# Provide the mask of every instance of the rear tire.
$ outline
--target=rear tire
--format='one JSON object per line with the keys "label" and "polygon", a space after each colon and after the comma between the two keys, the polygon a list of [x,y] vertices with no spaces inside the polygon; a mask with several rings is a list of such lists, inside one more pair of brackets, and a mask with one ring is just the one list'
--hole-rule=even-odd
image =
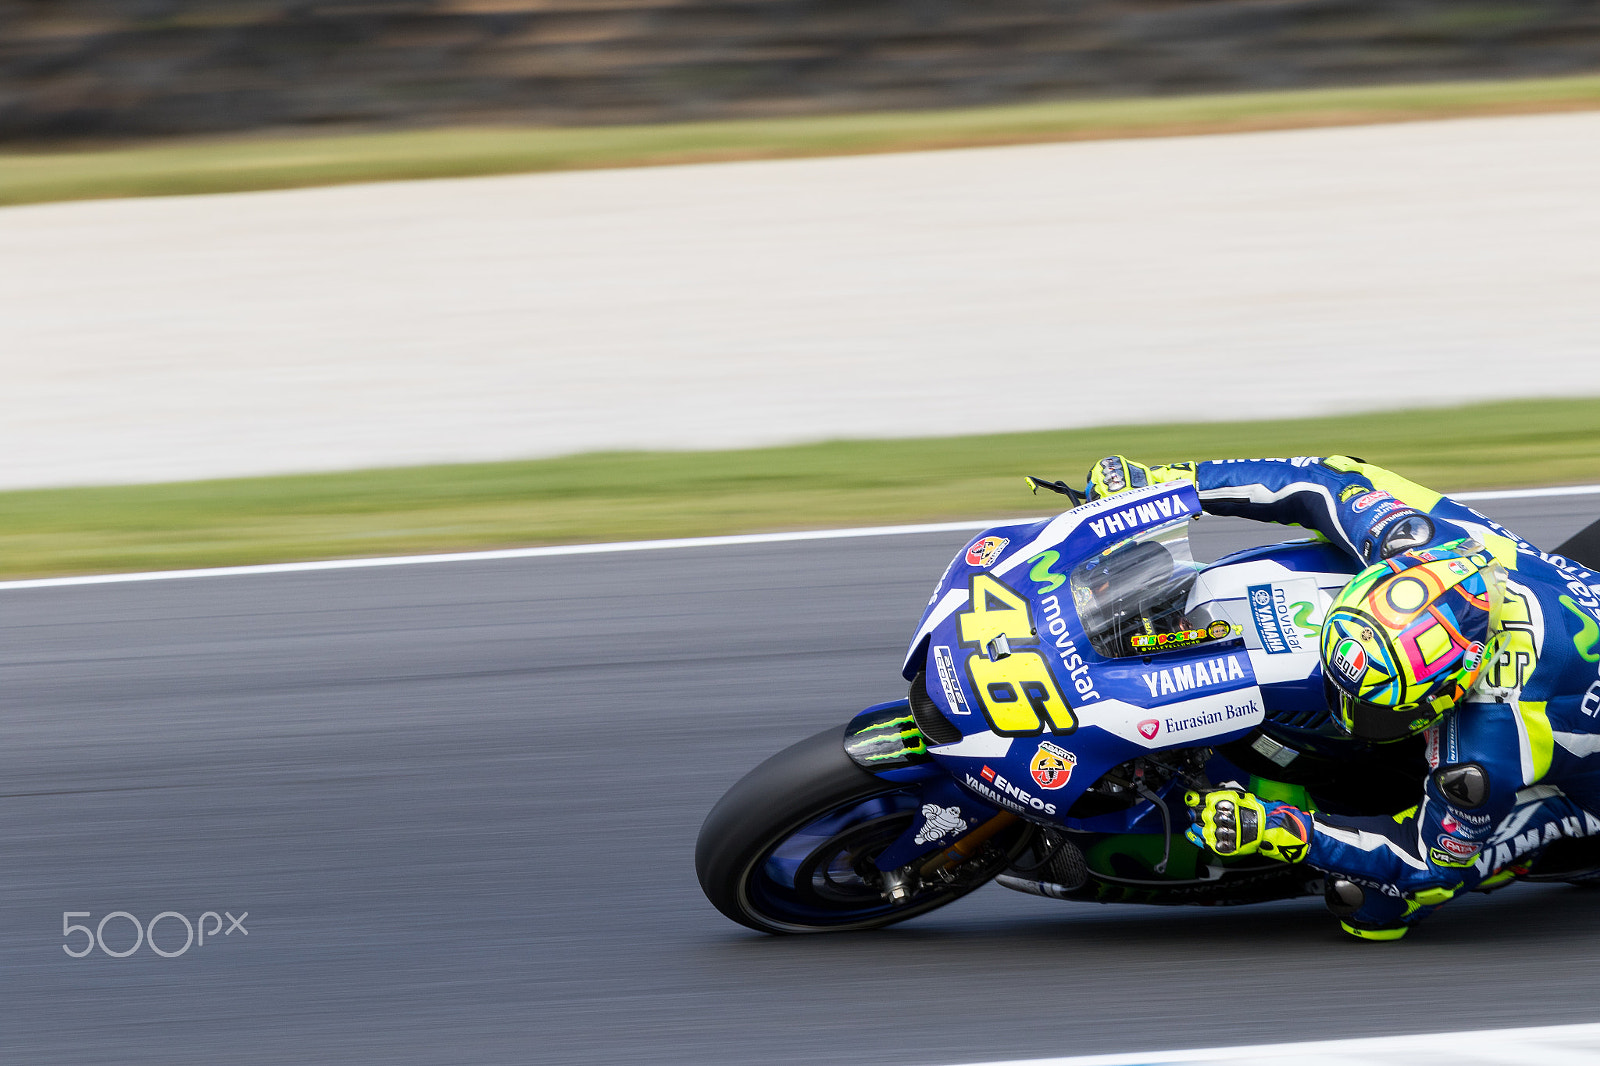
{"label": "rear tire", "polygon": [[733,786],[712,809],[700,832],[696,848],[696,872],[707,899],[725,916],[754,930],[783,934],[874,929],[903,921],[947,904],[995,877],[1026,845],[1033,827],[1022,821],[996,835],[978,856],[957,868],[956,880],[919,886],[908,903],[894,906],[883,897],[878,869],[870,861],[912,824],[922,804],[916,787],[885,782],[855,764],[844,750],[843,729],[835,727],[795,744],[765,761]]}

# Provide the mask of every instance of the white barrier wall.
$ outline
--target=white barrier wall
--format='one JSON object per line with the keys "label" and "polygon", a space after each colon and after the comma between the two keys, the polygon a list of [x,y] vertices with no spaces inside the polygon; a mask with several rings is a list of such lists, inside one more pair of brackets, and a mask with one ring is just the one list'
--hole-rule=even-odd
{"label": "white barrier wall", "polygon": [[1600,112],[1316,130],[391,184],[270,193],[49,205],[0,210],[0,360],[6,416],[0,420],[0,487],[147,480],[554,454],[603,448],[717,447],[851,436],[937,435],[1187,418],[1253,418],[1518,396],[1600,394]]}

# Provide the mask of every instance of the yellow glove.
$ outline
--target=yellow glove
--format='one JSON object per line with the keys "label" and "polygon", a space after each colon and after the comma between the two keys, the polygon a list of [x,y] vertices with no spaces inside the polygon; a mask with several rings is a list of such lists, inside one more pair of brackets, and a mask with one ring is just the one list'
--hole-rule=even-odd
{"label": "yellow glove", "polygon": [[1266,857],[1288,862],[1302,861],[1309,845],[1313,824],[1311,814],[1286,804],[1274,802],[1265,804],[1251,793],[1232,789],[1220,789],[1202,793],[1189,791],[1184,798],[1193,824],[1185,834],[1192,843],[1222,856],[1241,856],[1259,853]]}
{"label": "yellow glove", "polygon": [[1121,455],[1113,455],[1100,460],[1091,469],[1087,484],[1087,497],[1092,500],[1129,489],[1178,480],[1196,481],[1195,463],[1183,462],[1168,465],[1148,466],[1134,462]]}

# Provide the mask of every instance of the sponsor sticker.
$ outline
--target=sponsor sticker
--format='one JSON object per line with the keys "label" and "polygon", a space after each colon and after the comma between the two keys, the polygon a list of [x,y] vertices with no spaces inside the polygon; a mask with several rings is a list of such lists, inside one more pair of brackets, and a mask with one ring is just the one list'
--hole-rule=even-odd
{"label": "sponsor sticker", "polygon": [[1009,543],[1008,538],[990,536],[982,538],[970,545],[966,553],[966,562],[971,566],[987,568],[993,565],[1001,552]]}
{"label": "sponsor sticker", "polygon": [[1237,720],[1258,721],[1263,717],[1262,707],[1253,697],[1237,703],[1224,703],[1220,706],[1198,711],[1185,717],[1166,718],[1164,724],[1169,734],[1204,728],[1212,732],[1216,731],[1212,727]]}
{"label": "sponsor sticker", "polygon": [[1366,653],[1359,643],[1349,638],[1343,638],[1336,647],[1332,659],[1332,665],[1344,676],[1353,681],[1359,681],[1364,677],[1366,668]]}
{"label": "sponsor sticker", "polygon": [[1475,815],[1471,812],[1467,812],[1458,807],[1450,807],[1450,819],[1463,826],[1469,826],[1473,829],[1488,829],[1494,820],[1487,815]]}
{"label": "sponsor sticker", "polygon": [[957,715],[971,715],[971,710],[960,684],[950,649],[946,646],[934,646],[933,653],[937,673],[951,713]]}
{"label": "sponsor sticker", "polygon": [[[1561,817],[1523,829],[1526,819],[1514,819],[1498,828],[1492,841],[1493,851],[1485,844],[1474,865],[1482,873],[1487,873],[1492,869],[1501,869],[1520,857],[1562,838],[1578,838],[1600,834],[1600,819],[1585,810],[1579,814]],[[1441,849],[1430,849],[1430,857]]]}
{"label": "sponsor sticker", "polygon": [[1029,578],[1036,583],[1036,592],[1041,595],[1054,591],[1066,582],[1066,575],[1057,573],[1052,569],[1060,560],[1060,552],[1050,550],[1033,557],[1028,561],[1033,564],[1029,572]]}
{"label": "sponsor sticker", "polygon": [[1049,741],[1042,741],[1032,761],[1030,769],[1031,775],[1036,784],[1042,789],[1051,790],[1059,789],[1068,783],[1077,761],[1076,755]]}
{"label": "sponsor sticker", "polygon": [[1358,512],[1366,511],[1378,503],[1393,500],[1392,494],[1379,490],[1375,490],[1366,493],[1354,499],[1351,503],[1352,509]]}
{"label": "sponsor sticker", "polygon": [[1392,513],[1402,510],[1409,510],[1405,504],[1397,500],[1388,500],[1378,505],[1368,517],[1374,522]]}
{"label": "sponsor sticker", "polygon": [[1203,660],[1162,669],[1143,672],[1140,678],[1149,689],[1151,697],[1156,699],[1193,690],[1199,690],[1249,679],[1236,654]]}
{"label": "sponsor sticker", "polygon": [[1480,844],[1466,842],[1447,835],[1438,837],[1437,844],[1457,859],[1470,859],[1476,856],[1480,849]]}
{"label": "sponsor sticker", "polygon": [[1355,497],[1371,490],[1370,486],[1358,483],[1350,485],[1343,489],[1339,494],[1339,502],[1348,502]]}
{"label": "sponsor sticker", "polygon": [[1225,639],[1231,636],[1236,636],[1242,632],[1242,628],[1217,619],[1203,629],[1182,630],[1168,633],[1141,634],[1130,637],[1130,647],[1140,651],[1167,650]]}
{"label": "sponsor sticker", "polygon": [[1248,593],[1252,619],[1265,651],[1270,654],[1279,654],[1288,653],[1289,649],[1276,616],[1273,603],[1272,589],[1270,585],[1255,585],[1249,587]]}
{"label": "sponsor sticker", "polygon": [[967,824],[958,806],[945,807],[935,804],[924,804],[920,810],[925,820],[914,839],[914,844],[921,845],[939,840],[952,833],[966,828]]}
{"label": "sponsor sticker", "polygon": [[1349,881],[1392,898],[1401,898],[1403,894],[1396,885],[1346,873],[1342,873],[1338,875],[1341,879]]}
{"label": "sponsor sticker", "polygon": [[[1181,494],[1152,498],[1146,502],[1134,504],[1105,512],[1103,517],[1089,520],[1087,524],[1097,537],[1103,538],[1115,534],[1126,534],[1148,525],[1174,518],[1192,514],[1193,510],[1184,501]],[[1104,501],[1115,504],[1114,500],[1108,497]]]}
{"label": "sponsor sticker", "polygon": [[1099,700],[1101,696],[1090,673],[1089,665],[1085,662],[1072,637],[1060,606],[1059,596],[1049,594],[1039,601],[1044,613],[1044,628],[1052,639],[1062,668],[1066,671],[1079,698],[1073,705],[1081,705],[1082,701]]}
{"label": "sponsor sticker", "polygon": [[[1261,722],[1265,718],[1260,690],[1251,684],[1235,682],[1232,688],[1219,691],[1184,693],[1180,698],[1146,699],[1149,693],[1128,691],[1125,698],[1105,706],[1103,715],[1093,724],[1142,748],[1172,746],[1179,742],[1194,743],[1205,737],[1238,732]],[[1082,758],[1088,759],[1090,753],[1067,737],[1056,735],[1053,739],[1074,748]]]}
{"label": "sponsor sticker", "polygon": [[1176,647],[1198,642],[1207,639],[1205,630],[1184,630],[1169,633],[1139,634],[1130,638],[1130,645],[1136,649],[1146,650],[1164,647]]}
{"label": "sponsor sticker", "polygon": [[1316,609],[1312,600],[1316,595],[1315,588],[1297,581],[1294,588],[1278,584],[1251,585],[1247,590],[1247,598],[1252,620],[1264,651],[1270,654],[1288,654],[1314,651],[1311,638],[1320,628],[1310,620]]}
{"label": "sponsor sticker", "polygon": [[963,775],[964,785],[975,793],[998,806],[1017,811],[1023,811],[1029,808],[1053,815],[1057,813],[1056,805],[1042,800],[1013,784],[986,765],[981,770],[982,781],[969,774]]}

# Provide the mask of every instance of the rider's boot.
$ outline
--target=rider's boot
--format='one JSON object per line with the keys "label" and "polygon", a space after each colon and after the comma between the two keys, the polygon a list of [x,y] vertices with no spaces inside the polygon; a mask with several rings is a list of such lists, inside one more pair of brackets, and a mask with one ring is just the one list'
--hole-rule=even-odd
{"label": "rider's boot", "polygon": [[1454,891],[1443,889],[1426,890],[1407,897],[1386,894],[1374,887],[1365,887],[1337,874],[1329,874],[1325,883],[1325,901],[1330,912],[1341,920],[1341,929],[1357,938],[1369,940],[1397,940],[1406,935],[1412,925],[1426,917],[1454,895]]}

